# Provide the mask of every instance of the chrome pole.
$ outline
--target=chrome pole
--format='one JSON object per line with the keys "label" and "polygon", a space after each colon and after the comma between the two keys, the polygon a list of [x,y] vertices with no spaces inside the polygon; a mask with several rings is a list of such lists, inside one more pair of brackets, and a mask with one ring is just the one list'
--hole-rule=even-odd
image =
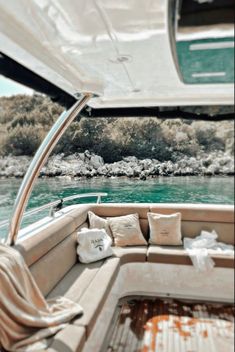
{"label": "chrome pole", "polygon": [[15,201],[13,209],[12,217],[10,221],[9,232],[7,240],[7,245],[13,245],[16,241],[18,232],[21,224],[23,214],[27,205],[32,189],[39,173],[41,169],[45,163],[56,144],[71,123],[77,116],[93,95],[94,94],[88,93],[84,93],[78,101],[67,111],[62,113],[52,127],[40,146],[35,155],[25,175]]}

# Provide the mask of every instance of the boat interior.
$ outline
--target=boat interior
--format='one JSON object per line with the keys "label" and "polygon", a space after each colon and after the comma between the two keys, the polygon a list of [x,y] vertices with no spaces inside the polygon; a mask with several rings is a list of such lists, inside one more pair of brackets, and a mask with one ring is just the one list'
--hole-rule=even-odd
{"label": "boat interior", "polygon": [[[109,218],[131,214],[138,213],[142,232],[148,242],[149,236],[148,212],[167,214],[178,212],[182,213],[182,235],[193,238],[199,234],[201,230],[216,231],[219,235],[219,241],[229,244],[234,244],[234,215],[232,206],[183,204],[99,204],[85,204],[69,206],[58,212],[55,218],[44,224],[38,224],[30,236],[25,235],[16,242],[15,247],[23,256],[31,272],[44,296],[49,299],[58,296],[64,296],[79,303],[84,309],[83,316],[75,319],[64,329],[55,335],[48,351],[70,352],[75,351],[120,351],[141,351],[143,334],[137,338],[140,348],[131,350],[128,344],[121,345],[116,343],[115,348],[111,348],[110,328],[115,320],[115,313],[122,299],[147,297],[154,298],[170,298],[180,300],[190,300],[195,303],[200,302],[220,303],[225,305],[232,304],[234,295],[234,257],[227,256],[212,250],[210,254],[215,262],[215,267],[212,272],[197,272],[183,246],[160,246],[154,245],[119,247],[113,247],[114,256],[94,263],[84,264],[77,261],[77,232],[88,225],[88,211],[92,211],[101,218]],[[226,319],[231,322],[231,314]]]}
{"label": "boat interior", "polygon": [[[137,204],[93,203],[71,205],[63,208],[58,202],[46,218],[20,230],[21,223],[35,181],[57,142],[75,118],[103,116],[118,117],[127,116],[175,118],[184,113],[187,117],[207,120],[233,118],[231,113],[218,114],[217,110],[201,115],[200,107],[230,107],[234,102],[234,35],[232,27],[232,0],[215,1],[192,0],[188,1],[148,0],[79,0],[31,0],[0,0],[0,73],[49,96],[69,109],[59,117],[36,153],[24,178],[15,201],[6,244],[21,254],[43,296],[47,300],[60,296],[77,303],[83,308],[83,314],[74,318],[52,337],[49,346],[44,352],[175,352],[232,351],[232,307],[234,296],[234,257],[212,249],[207,250],[215,265],[212,271],[197,271],[183,245],[157,245],[151,243],[148,213],[167,215],[180,213],[182,238],[194,239],[203,231],[218,233],[218,241],[234,246],[234,207],[229,205],[195,204],[169,204]],[[79,261],[77,251],[77,235],[90,227],[89,211],[103,219],[112,219],[133,214],[137,217],[144,238],[143,245],[112,246],[113,256],[87,264]]]}

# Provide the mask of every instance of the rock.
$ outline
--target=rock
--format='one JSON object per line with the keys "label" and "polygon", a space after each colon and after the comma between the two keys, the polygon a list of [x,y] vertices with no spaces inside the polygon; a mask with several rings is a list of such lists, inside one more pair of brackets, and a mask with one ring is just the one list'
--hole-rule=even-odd
{"label": "rock", "polygon": [[91,156],[91,152],[90,154],[89,150],[87,150],[84,152],[84,156],[86,160],[87,159],[90,160]]}
{"label": "rock", "polygon": [[97,170],[93,169],[90,173],[91,177],[93,177],[97,176],[98,172],[97,174]]}
{"label": "rock", "polygon": [[10,177],[15,175],[17,172],[17,167],[12,165],[13,166],[8,166],[5,171],[6,171],[6,172]]}
{"label": "rock", "polygon": [[97,169],[102,166],[104,165],[104,161],[103,158],[97,155],[92,155],[90,159],[90,164],[96,169]]}
{"label": "rock", "polygon": [[140,165],[142,165],[144,170],[148,170],[152,165],[153,164],[151,159],[143,159],[145,160],[140,160]]}
{"label": "rock", "polygon": [[84,153],[79,153],[78,156],[78,158],[84,162],[85,162],[85,157]]}
{"label": "rock", "polygon": [[142,168],[141,166],[135,166],[133,169],[133,175],[134,177],[138,177],[141,173],[143,169]]}
{"label": "rock", "polygon": [[181,176],[181,168],[180,168],[176,170],[174,170],[173,175],[176,176]]}
{"label": "rock", "polygon": [[230,164],[231,162],[232,161],[230,156],[226,155],[221,157],[218,159],[218,162],[220,166],[224,166]]}
{"label": "rock", "polygon": [[205,171],[205,175],[209,176],[213,176],[214,175],[219,174],[219,166],[215,164],[211,164]]}
{"label": "rock", "polygon": [[107,173],[107,169],[105,164],[104,166],[100,166],[97,170],[97,174],[100,175],[105,175]]}
{"label": "rock", "polygon": [[186,167],[185,171],[185,175],[187,176],[191,176],[195,174],[196,170],[195,172],[191,167]]}
{"label": "rock", "polygon": [[144,171],[142,171],[139,178],[141,179],[139,180],[146,180],[147,178]]}
{"label": "rock", "polygon": [[125,170],[125,175],[128,177],[133,177],[134,175],[134,170],[130,167]]}
{"label": "rock", "polygon": [[208,167],[210,165],[212,165],[210,164],[214,161],[213,160],[209,155],[209,157],[203,160],[202,162],[203,166]]}
{"label": "rock", "polygon": [[[234,158],[227,153],[215,151],[209,154],[202,153],[198,154],[196,158],[184,156],[177,159],[175,162],[169,161],[160,162],[155,159],[149,159],[139,160],[135,157],[129,156],[120,161],[109,164],[105,164],[103,158],[88,151],[82,153],[78,153],[66,156],[64,154],[52,155],[49,159],[46,165],[42,169],[40,173],[40,177],[57,177],[61,176],[78,177],[93,177],[97,176],[112,177],[118,177],[122,176],[129,177],[138,177],[141,179],[145,179],[150,176],[166,176],[211,175],[234,175]],[[26,156],[8,156],[3,158],[0,157],[0,177],[23,177],[29,165],[31,158]]]}
{"label": "rock", "polygon": [[129,162],[134,163],[138,163],[138,159],[134,156],[130,156],[126,157],[123,157],[122,160],[128,163],[131,163]]}

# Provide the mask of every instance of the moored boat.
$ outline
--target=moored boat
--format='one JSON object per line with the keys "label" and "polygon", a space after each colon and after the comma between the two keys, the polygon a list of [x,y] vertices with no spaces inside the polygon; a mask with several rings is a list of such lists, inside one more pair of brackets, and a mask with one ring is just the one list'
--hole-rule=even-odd
{"label": "moored boat", "polygon": [[[27,203],[37,176],[55,145],[70,124],[82,111],[89,117],[102,116],[132,116],[155,115],[157,111],[163,118],[178,116],[180,108],[188,106],[233,105],[233,82],[231,61],[234,45],[231,40],[231,1],[210,2],[130,1],[30,1],[21,1],[0,1],[1,34],[0,39],[4,45],[1,50],[2,73],[49,95],[69,108],[56,122],[38,150],[25,176],[16,199],[5,246],[14,249],[22,255],[44,299],[53,299],[59,295],[79,304],[83,311],[83,315],[73,316],[71,321],[54,333],[44,350],[61,352],[156,351],[232,351],[232,306],[234,295],[234,257],[214,248],[208,249],[209,257],[213,262],[212,270],[196,270],[188,251],[183,245],[182,238],[195,239],[202,231],[218,233],[218,241],[228,245],[234,245],[234,210],[232,206],[222,205],[180,204],[154,204],[101,204],[101,194],[93,195],[98,197],[98,204],[63,206],[64,200],[44,206],[50,209],[49,216],[21,230],[20,226]],[[107,220],[113,237],[112,255],[90,263],[79,262],[77,255],[77,233],[86,233],[86,229],[91,226],[90,212],[96,217],[96,228],[107,229]],[[15,347],[2,335],[0,342],[3,348],[14,351],[30,351],[30,345],[26,342],[20,347]],[[164,230],[160,234],[167,241],[155,242],[152,237],[159,229],[154,227],[160,213],[165,224]],[[202,116],[207,119],[232,118],[229,116]],[[171,231],[165,225],[174,220]],[[208,58],[214,58],[213,65],[208,64]],[[222,65],[220,59],[225,56],[227,61]],[[173,236],[173,242],[168,242],[168,236]],[[14,324],[21,318],[11,318]],[[124,221],[121,233],[119,226]],[[132,243],[128,236],[133,234]],[[221,12],[224,19],[221,24]],[[175,239],[180,233],[180,239]]]}

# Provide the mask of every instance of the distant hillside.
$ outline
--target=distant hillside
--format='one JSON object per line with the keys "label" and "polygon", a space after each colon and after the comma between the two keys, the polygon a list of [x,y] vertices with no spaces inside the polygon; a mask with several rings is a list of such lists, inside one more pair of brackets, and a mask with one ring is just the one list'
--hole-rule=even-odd
{"label": "distant hillside", "polygon": [[[133,118],[113,119],[102,118],[90,119],[82,118],[79,122],[75,120],[55,149],[55,153],[81,153],[87,150],[103,157],[106,163],[120,160],[124,157],[132,155],[140,159],[149,158],[154,158],[160,161],[171,160],[173,161],[183,156],[196,156],[201,153],[209,153],[213,151],[234,152],[234,125],[232,121],[212,122],[195,121],[178,119],[168,120],[162,120],[155,118]],[[47,97],[36,94],[32,96],[19,95],[7,98],[0,98],[0,155],[33,155],[52,124],[63,110],[61,106],[53,102]]]}

